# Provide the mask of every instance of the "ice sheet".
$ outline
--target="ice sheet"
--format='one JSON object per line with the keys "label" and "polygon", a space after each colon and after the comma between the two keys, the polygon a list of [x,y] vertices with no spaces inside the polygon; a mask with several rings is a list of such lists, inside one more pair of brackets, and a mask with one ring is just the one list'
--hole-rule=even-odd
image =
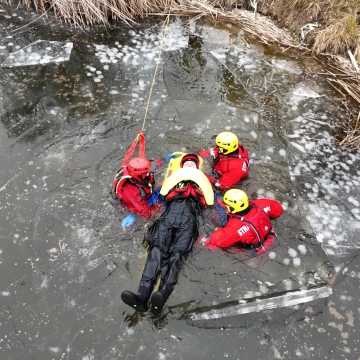
{"label": "ice sheet", "polygon": [[73,42],[45,41],[47,40],[38,40],[19,50],[13,52],[9,54],[9,55],[1,65],[3,67],[17,67],[24,66],[43,65],[51,63],[60,63],[68,61],[70,58],[73,46]]}

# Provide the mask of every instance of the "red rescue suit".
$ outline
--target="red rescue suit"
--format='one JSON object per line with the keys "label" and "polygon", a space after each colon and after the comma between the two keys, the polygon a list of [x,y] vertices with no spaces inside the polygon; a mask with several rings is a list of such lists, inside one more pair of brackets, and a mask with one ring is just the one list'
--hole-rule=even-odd
{"label": "red rescue suit", "polygon": [[280,217],[283,212],[282,204],[275,200],[262,198],[251,201],[249,209],[241,213],[235,214],[229,214],[228,223],[222,228],[216,228],[205,245],[210,249],[219,248],[225,249],[234,246],[250,247],[254,248],[259,247],[266,241],[267,237],[271,236],[272,225],[270,219],[274,219]]}
{"label": "red rescue suit", "polygon": [[208,157],[210,155],[213,159],[213,172],[215,177],[209,176],[210,181],[218,188],[223,191],[224,191],[233,187],[237,184],[244,179],[249,176],[249,155],[247,149],[241,145],[240,145],[238,149],[234,152],[227,155],[220,154],[218,148],[216,147],[206,151],[201,151],[200,155],[204,157]]}
{"label": "red rescue suit", "polygon": [[139,180],[128,175],[124,171],[121,177],[121,173],[122,172],[118,173],[113,182],[113,195],[121,201],[122,203],[129,211],[139,215],[145,218],[150,218],[153,214],[158,208],[156,205],[152,207],[148,205],[148,201],[151,196],[153,189],[154,182],[154,178],[152,174],[151,174],[143,180]]}

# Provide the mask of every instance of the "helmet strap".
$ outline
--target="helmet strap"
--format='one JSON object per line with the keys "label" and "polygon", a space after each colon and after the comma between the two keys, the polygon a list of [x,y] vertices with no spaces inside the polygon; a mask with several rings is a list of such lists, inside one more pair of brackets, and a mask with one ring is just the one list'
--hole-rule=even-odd
{"label": "helmet strap", "polygon": [[251,207],[249,204],[248,208],[243,210],[236,213],[235,215],[243,216],[247,214],[251,209]]}

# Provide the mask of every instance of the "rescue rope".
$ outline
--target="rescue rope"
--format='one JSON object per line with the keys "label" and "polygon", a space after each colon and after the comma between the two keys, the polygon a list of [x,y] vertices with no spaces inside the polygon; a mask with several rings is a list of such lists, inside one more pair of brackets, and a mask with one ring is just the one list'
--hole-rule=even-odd
{"label": "rescue rope", "polygon": [[163,23],[161,34],[161,40],[160,45],[159,54],[153,76],[147,101],[145,112],[142,125],[141,131],[144,131],[150,106],[150,103],[154,87],[159,66],[162,52],[165,38],[165,31],[167,30],[170,20],[170,9],[169,12],[165,19]]}

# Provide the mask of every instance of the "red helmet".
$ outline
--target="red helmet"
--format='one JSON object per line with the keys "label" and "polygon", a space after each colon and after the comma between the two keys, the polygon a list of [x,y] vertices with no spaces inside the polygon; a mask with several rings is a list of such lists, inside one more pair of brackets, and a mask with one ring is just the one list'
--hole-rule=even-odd
{"label": "red helmet", "polygon": [[200,162],[199,157],[195,154],[185,154],[181,160],[180,166],[183,167],[184,163],[188,161],[192,161],[195,162],[197,168],[199,168]]}
{"label": "red helmet", "polygon": [[127,166],[127,170],[129,175],[136,178],[137,177],[145,177],[149,173],[151,168],[151,164],[150,161],[144,158],[139,157],[135,157],[130,160]]}

